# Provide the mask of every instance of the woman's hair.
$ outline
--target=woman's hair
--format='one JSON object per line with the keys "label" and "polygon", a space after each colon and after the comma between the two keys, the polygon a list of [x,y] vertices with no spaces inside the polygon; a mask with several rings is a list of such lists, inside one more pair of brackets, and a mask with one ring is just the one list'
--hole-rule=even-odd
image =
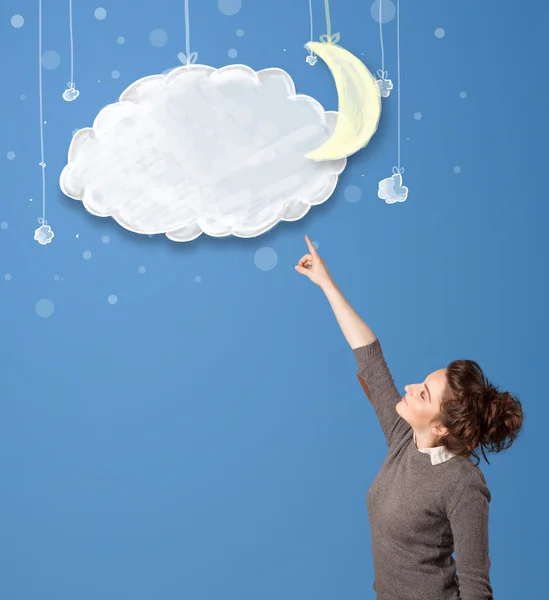
{"label": "woman's hair", "polygon": [[480,445],[485,460],[490,464],[484,451],[485,446],[489,451],[497,453],[510,447],[518,435],[523,423],[523,412],[520,400],[507,392],[500,392],[498,388],[488,381],[477,362],[470,360],[456,360],[448,365],[446,373],[447,384],[442,397],[439,419],[448,432],[439,443],[449,451],[464,458],[474,455],[479,465],[480,460],[475,450]]}

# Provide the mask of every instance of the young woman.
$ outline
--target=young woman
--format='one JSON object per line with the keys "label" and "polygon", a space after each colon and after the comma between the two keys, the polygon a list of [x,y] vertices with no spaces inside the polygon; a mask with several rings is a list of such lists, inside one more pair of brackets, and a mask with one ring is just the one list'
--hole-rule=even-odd
{"label": "young woman", "polygon": [[488,381],[477,363],[470,360],[457,360],[427,375],[422,382],[405,386],[403,398],[398,392],[384,358],[379,340],[343,297],[315,248],[306,235],[309,250],[294,268],[320,287],[326,295],[344,335],[353,350],[358,366],[358,377],[377,415],[388,446],[387,456],[367,495],[367,506],[370,525],[375,576],[374,589],[379,600],[492,600],[493,594],[489,575],[490,565],[488,535],[489,504],[491,495],[481,470],[469,458],[480,444],[485,460],[484,445],[496,453],[511,446],[522,426],[523,415],[520,401],[507,392],[501,392]]}

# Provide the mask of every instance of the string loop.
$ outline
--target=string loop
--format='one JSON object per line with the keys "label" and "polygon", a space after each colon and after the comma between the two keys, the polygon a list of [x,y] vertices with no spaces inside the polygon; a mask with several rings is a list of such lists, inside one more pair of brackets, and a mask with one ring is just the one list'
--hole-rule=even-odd
{"label": "string loop", "polygon": [[325,34],[320,36],[320,40],[322,43],[331,44],[337,44],[338,41],[339,43],[340,37],[340,33],[338,32],[331,35]]}

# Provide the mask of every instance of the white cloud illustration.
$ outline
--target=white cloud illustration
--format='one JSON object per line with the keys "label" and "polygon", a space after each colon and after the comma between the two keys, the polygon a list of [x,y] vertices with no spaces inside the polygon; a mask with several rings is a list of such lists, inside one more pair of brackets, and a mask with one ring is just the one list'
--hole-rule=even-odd
{"label": "white cloud illustration", "polygon": [[392,176],[379,182],[378,197],[386,201],[387,204],[392,204],[396,202],[402,202],[406,200],[408,196],[408,188],[402,185],[402,175],[403,169],[401,169],[399,173],[394,171]]}
{"label": "white cloud illustration", "polygon": [[281,221],[294,221],[304,216],[313,205],[321,204],[330,197],[347,160],[315,162],[305,158],[305,154],[323,144],[333,133],[337,119],[337,112],[326,112],[318,102],[309,96],[297,95],[291,77],[282,69],[272,68],[257,72],[243,65],[232,65],[218,69],[202,65],[179,67],[166,75],[156,75],[139,80],[126,89],[117,103],[105,107],[97,116],[92,127],[79,130],[71,141],[68,163],[61,174],[60,187],[65,194],[82,202],[89,213],[104,217],[111,216],[126,229],[143,234],[165,233],[173,241],[190,241],[205,233],[211,236],[254,237],[266,232]]}

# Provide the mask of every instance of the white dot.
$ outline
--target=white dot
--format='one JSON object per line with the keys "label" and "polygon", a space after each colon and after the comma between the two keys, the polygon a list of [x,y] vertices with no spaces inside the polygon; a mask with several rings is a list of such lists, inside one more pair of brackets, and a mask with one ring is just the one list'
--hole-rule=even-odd
{"label": "white dot", "polygon": [[118,79],[120,76],[120,72],[116,70],[113,70],[111,74],[111,77],[114,79]]}
{"label": "white dot", "polygon": [[312,243],[314,247],[314,248],[318,250],[319,246],[318,242],[314,241]]}
{"label": "white dot", "polygon": [[108,303],[112,305],[116,304],[118,301],[118,297],[114,294],[112,294],[108,296]]}
{"label": "white dot", "polygon": [[43,318],[49,318],[53,314],[54,310],[54,305],[52,301],[48,299],[44,298],[36,303],[35,307],[35,311],[37,315]]}
{"label": "white dot", "polygon": [[4,221],[0,223],[0,228],[3,229],[7,229],[8,227],[8,223]]}
{"label": "white dot", "polygon": [[124,37],[123,36],[119,36],[117,39],[117,42],[119,45],[123,45],[125,42],[126,41]]}
{"label": "white dot", "polygon": [[467,98],[467,92],[463,91],[461,92],[460,93],[460,98],[464,99]]}
{"label": "white dot", "polygon": [[47,50],[42,55],[42,67],[48,70],[53,70],[57,68],[60,64],[60,57],[58,53],[52,50]]}
{"label": "white dot", "polygon": [[85,260],[89,260],[91,258],[92,254],[89,250],[83,252],[83,257]]}
{"label": "white dot", "polygon": [[155,47],[163,47],[167,42],[168,38],[168,34],[164,30],[160,29],[155,29],[150,33],[149,38],[151,44]]}
{"label": "white dot", "polygon": [[24,23],[24,19],[22,15],[17,14],[11,17],[11,24],[14,28],[18,28],[22,27]]}
{"label": "white dot", "polygon": [[273,269],[276,265],[278,261],[278,257],[276,251],[269,247],[263,247],[255,252],[254,258],[254,262],[257,268],[263,271],[268,271]]}
{"label": "white dot", "polygon": [[103,235],[101,239],[101,240],[104,244],[108,244],[110,241],[110,237],[107,235]]}
{"label": "white dot", "polygon": [[107,12],[105,8],[99,7],[95,9],[94,14],[95,18],[98,20],[103,20],[107,17]]}
{"label": "white dot", "polygon": [[8,151],[10,152],[7,152],[7,158],[8,160],[12,160],[15,159],[16,153],[12,151]]}
{"label": "white dot", "polygon": [[234,58],[236,57],[238,53],[236,49],[229,49],[228,54],[228,55],[230,58]]}
{"label": "white dot", "polygon": [[345,188],[344,195],[346,200],[351,203],[357,203],[361,198],[361,191],[359,187],[355,185],[350,185]]}
{"label": "white dot", "polygon": [[[371,7],[371,15],[374,20],[378,23],[384,24],[390,22],[394,18],[396,13],[396,9],[394,3],[390,0],[375,0]],[[381,21],[380,18],[380,7],[381,9]]]}
{"label": "white dot", "polygon": [[10,281],[12,278],[11,274],[7,273],[4,277],[6,281]]}
{"label": "white dot", "polygon": [[22,94],[21,96],[20,94],[20,99],[23,100],[27,99],[26,98],[26,95]]}
{"label": "white dot", "polygon": [[196,276],[195,278],[195,282],[199,283],[201,282],[201,278],[200,276]]}
{"label": "white dot", "polygon": [[242,4],[242,0],[218,0],[218,8],[223,14],[228,16],[232,16],[238,13],[241,9]]}
{"label": "white dot", "polygon": [[415,120],[421,120],[422,118],[422,113],[420,112],[415,112],[414,115],[413,114]]}
{"label": "white dot", "polygon": [[454,169],[454,173],[458,174],[461,173],[461,167],[459,166],[455,166]]}
{"label": "white dot", "polygon": [[239,37],[242,37],[244,35],[244,31],[243,29],[239,29],[236,31],[236,35]]}
{"label": "white dot", "polygon": [[146,271],[146,267],[144,266],[140,266],[138,270],[138,271],[140,274],[144,274]]}
{"label": "white dot", "polygon": [[434,33],[437,38],[443,38],[445,35],[445,30],[442,28],[437,28]]}

